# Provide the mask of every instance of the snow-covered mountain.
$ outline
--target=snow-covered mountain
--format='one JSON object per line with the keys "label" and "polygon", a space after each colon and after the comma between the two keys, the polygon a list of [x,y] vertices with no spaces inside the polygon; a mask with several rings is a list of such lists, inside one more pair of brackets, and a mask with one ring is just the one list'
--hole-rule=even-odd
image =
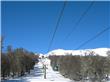
{"label": "snow-covered mountain", "polygon": [[80,55],[84,56],[86,54],[87,55],[93,52],[96,56],[96,54],[103,56],[107,56],[107,52],[110,51],[110,48],[97,48],[95,49],[91,49],[77,50],[70,50],[58,49],[50,51],[47,55],[49,56],[50,55]]}

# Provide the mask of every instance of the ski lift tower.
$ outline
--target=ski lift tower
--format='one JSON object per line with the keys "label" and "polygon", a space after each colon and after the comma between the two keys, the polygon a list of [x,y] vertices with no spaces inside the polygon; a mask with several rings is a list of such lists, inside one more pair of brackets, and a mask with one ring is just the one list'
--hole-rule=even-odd
{"label": "ski lift tower", "polygon": [[46,59],[43,55],[42,57],[42,61],[44,72],[44,79],[46,79]]}

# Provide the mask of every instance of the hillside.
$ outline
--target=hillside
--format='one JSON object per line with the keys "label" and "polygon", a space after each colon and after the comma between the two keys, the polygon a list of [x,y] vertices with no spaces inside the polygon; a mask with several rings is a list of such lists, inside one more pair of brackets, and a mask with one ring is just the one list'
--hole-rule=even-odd
{"label": "hillside", "polygon": [[93,52],[95,56],[97,54],[101,56],[107,56],[107,52],[110,51],[110,48],[98,48],[94,49],[90,49],[78,50],[69,50],[59,49],[53,50],[46,54],[49,56],[50,55],[80,55],[84,56],[86,54],[87,55],[91,52]]}

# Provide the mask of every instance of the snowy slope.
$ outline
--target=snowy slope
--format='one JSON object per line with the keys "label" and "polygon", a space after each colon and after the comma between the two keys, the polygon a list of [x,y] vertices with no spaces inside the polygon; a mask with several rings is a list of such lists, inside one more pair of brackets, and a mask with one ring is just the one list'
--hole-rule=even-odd
{"label": "snowy slope", "polygon": [[[43,69],[42,61],[41,61],[37,64],[35,65],[34,70],[31,70],[30,74],[27,75],[19,78],[11,79],[3,81],[1,82],[76,82],[76,81],[74,81],[67,78],[64,78],[57,70],[57,72],[52,70],[51,66],[50,65],[50,60],[48,59],[47,58],[45,62],[46,62],[47,69],[48,68],[46,72],[47,73],[47,77],[48,78],[44,79],[44,75],[43,71],[42,67]],[[86,80],[88,81],[84,81],[87,82],[92,82],[90,81]],[[82,82],[81,81],[77,81],[78,82]],[[110,82],[110,81],[106,81],[106,82]]]}
{"label": "snowy slope", "polygon": [[[31,71],[31,75],[27,76],[24,78],[22,78],[26,81],[24,82],[76,82],[76,81],[74,81],[67,78],[65,78],[57,71],[53,71],[50,65],[50,60],[48,59],[46,59],[46,62],[47,66],[46,64],[47,68],[46,72],[47,74],[46,73],[47,78],[45,79],[44,80],[44,75],[42,67],[42,62],[40,62],[37,64],[35,66],[34,70]],[[92,82],[88,80],[86,81],[84,82]],[[81,81],[77,81],[78,82],[82,82]],[[110,82],[110,81],[106,81],[106,82]],[[34,76],[33,77],[33,75],[34,75]]]}
{"label": "snowy slope", "polygon": [[50,65],[50,60],[48,59],[46,59],[46,62],[45,60],[47,68],[46,73],[47,73],[46,76],[47,76],[45,80],[44,77],[43,68],[42,70],[43,67],[42,62],[39,62],[39,63],[35,65],[35,67],[33,71],[31,71],[32,75],[36,75],[34,76],[30,76],[30,75],[24,78],[26,82],[54,82],[52,81],[57,82],[68,82],[72,81],[68,79],[63,77],[62,75],[59,74],[61,73],[53,71]]}
{"label": "snowy slope", "polygon": [[27,75],[22,77],[17,78],[19,77],[13,79],[11,78],[12,79],[1,81],[4,82],[71,82],[71,80],[63,77],[58,71],[53,71],[50,65],[50,60],[46,58],[45,60],[46,68],[47,66],[46,73],[46,79],[44,79],[44,71],[43,67],[42,58],[41,61],[39,63],[34,66],[34,70],[32,70],[31,69],[30,74]]}
{"label": "snowy slope", "polygon": [[58,49],[51,51],[46,55],[71,55],[69,54],[74,55],[83,55],[84,57],[85,53],[87,56],[92,50],[96,56],[96,54],[103,56],[107,56],[106,52],[107,54],[107,51],[110,51],[110,48],[95,48],[97,49],[92,49],[78,50],[70,50]]}

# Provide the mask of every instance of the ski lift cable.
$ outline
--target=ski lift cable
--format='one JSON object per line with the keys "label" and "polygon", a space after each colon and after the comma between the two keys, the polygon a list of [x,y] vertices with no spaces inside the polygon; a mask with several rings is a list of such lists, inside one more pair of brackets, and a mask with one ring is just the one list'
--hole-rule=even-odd
{"label": "ski lift cable", "polygon": [[54,30],[51,40],[49,44],[48,51],[49,51],[53,43],[56,33],[60,23],[62,17],[64,12],[65,6],[66,8],[67,1],[65,1],[62,8],[59,16]]}

